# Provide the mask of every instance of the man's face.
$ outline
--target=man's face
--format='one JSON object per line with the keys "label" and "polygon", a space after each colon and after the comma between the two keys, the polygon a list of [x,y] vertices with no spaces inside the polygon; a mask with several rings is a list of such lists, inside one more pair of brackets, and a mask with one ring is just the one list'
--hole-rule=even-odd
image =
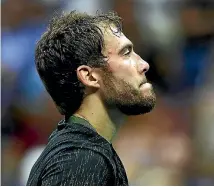
{"label": "man's face", "polygon": [[145,74],[149,69],[148,63],[141,59],[139,55],[135,53],[133,49],[133,45],[129,39],[122,33],[114,33],[109,29],[104,31],[105,48],[103,52],[106,57],[107,55],[107,66],[102,73],[102,82],[100,90],[100,95],[107,107],[112,108],[117,108],[123,113],[127,115],[137,115],[146,113],[151,111],[155,105],[156,97],[151,84],[147,82]]}

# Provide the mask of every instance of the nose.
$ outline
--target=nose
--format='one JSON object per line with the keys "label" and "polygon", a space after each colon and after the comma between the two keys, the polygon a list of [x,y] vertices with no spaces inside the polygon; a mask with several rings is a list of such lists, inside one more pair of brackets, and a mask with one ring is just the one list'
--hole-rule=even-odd
{"label": "nose", "polygon": [[150,67],[148,63],[142,59],[140,59],[138,70],[140,74],[144,74],[148,71]]}

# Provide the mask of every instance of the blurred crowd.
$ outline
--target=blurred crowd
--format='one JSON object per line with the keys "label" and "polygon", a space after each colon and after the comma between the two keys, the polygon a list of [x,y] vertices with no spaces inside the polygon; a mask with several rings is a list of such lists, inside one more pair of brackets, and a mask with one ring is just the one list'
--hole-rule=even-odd
{"label": "blurred crowd", "polygon": [[123,19],[123,31],[133,42],[137,53],[150,64],[150,70],[147,74],[149,80],[153,83],[157,96],[157,105],[153,112],[142,116],[129,117],[127,122],[121,127],[113,143],[126,168],[130,185],[214,185],[214,72],[214,0],[208,0],[29,0],[1,0],[2,15],[1,40],[1,83],[2,87],[1,92],[1,185],[25,185],[28,177],[29,171],[43,149],[51,132],[57,125],[58,121],[62,119],[40,80],[34,66],[34,53],[35,45],[48,24],[50,17],[63,11],[77,10],[95,14],[98,9],[104,12],[114,9]]}

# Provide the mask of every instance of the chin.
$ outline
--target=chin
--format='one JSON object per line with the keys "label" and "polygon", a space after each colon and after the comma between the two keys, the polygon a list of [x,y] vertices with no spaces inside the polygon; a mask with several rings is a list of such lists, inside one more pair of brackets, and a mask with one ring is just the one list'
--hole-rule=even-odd
{"label": "chin", "polygon": [[141,115],[151,112],[153,108],[152,107],[148,108],[150,107],[144,108],[146,107],[142,108],[138,108],[134,107],[136,108],[129,108],[120,110],[122,113],[128,116]]}
{"label": "chin", "polygon": [[126,105],[122,105],[118,107],[120,111],[124,114],[129,116],[134,115],[140,115],[145,114],[150,112],[154,109],[155,105],[155,99],[151,99],[149,103],[148,101],[140,104]]}

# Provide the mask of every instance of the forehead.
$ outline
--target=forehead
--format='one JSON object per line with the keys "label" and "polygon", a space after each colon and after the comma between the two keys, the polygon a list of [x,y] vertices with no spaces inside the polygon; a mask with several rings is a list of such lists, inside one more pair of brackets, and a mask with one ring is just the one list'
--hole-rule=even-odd
{"label": "forehead", "polygon": [[112,27],[104,29],[103,28],[104,38],[104,44],[105,46],[103,52],[106,55],[111,54],[118,53],[118,52],[121,48],[127,44],[132,44],[132,42],[121,32],[117,32],[117,28],[112,26]]}

